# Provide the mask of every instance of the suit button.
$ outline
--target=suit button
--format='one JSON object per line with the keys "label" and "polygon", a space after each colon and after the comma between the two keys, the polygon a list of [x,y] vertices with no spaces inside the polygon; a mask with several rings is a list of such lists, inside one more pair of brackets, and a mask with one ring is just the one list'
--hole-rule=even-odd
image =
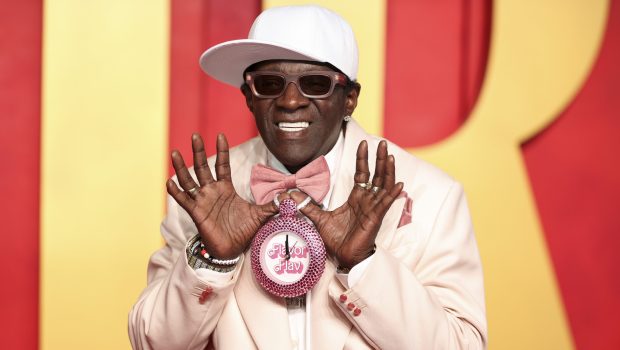
{"label": "suit button", "polygon": [[359,316],[361,313],[361,309],[357,308],[353,311],[353,315],[355,316]]}
{"label": "suit button", "polygon": [[212,287],[208,286],[207,286],[205,290],[202,292],[200,298],[199,296],[199,301],[201,304],[205,302],[209,297],[211,294],[213,290]]}
{"label": "suit button", "polygon": [[351,303],[350,302],[347,306],[347,309],[351,311],[354,309],[355,309],[355,304]]}
{"label": "suit button", "polygon": [[345,303],[347,299],[347,295],[343,294],[341,294],[339,298],[340,302],[344,303],[344,301]]}

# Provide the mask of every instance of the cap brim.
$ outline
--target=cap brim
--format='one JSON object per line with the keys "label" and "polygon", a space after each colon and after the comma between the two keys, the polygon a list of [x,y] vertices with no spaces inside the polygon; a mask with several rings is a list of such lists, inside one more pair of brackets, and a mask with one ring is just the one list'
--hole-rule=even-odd
{"label": "cap brim", "polygon": [[243,72],[246,68],[255,63],[267,60],[279,59],[288,60],[303,60],[318,61],[314,56],[290,48],[284,47],[279,44],[249,39],[242,39],[225,42],[217,45],[210,48],[201,55],[199,62],[203,71],[217,80],[236,87],[240,87],[244,83]]}

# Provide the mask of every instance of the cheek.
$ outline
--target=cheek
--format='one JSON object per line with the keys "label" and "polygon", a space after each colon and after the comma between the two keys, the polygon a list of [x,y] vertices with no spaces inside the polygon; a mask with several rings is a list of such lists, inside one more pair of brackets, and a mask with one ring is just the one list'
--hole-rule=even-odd
{"label": "cheek", "polygon": [[342,121],[344,116],[345,110],[343,103],[343,101],[335,101],[335,103],[332,103],[321,106],[320,110],[322,115],[323,132],[325,133],[325,137],[334,133],[342,127]]}
{"label": "cheek", "polygon": [[254,100],[253,105],[254,107],[252,111],[256,125],[260,130],[265,128],[270,122],[270,118],[268,118],[268,106],[264,106],[264,101]]}

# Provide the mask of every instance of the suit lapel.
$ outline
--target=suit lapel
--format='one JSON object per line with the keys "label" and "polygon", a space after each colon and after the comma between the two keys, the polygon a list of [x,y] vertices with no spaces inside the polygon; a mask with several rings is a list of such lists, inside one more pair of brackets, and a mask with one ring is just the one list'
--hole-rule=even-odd
{"label": "suit lapel", "polygon": [[[372,179],[376,162],[376,148],[380,140],[370,136],[353,120],[347,124],[345,139],[345,144],[341,161],[341,165],[336,177],[336,181],[334,189],[334,194],[330,202],[329,210],[333,210],[343,204],[347,199],[354,185],[355,163],[357,150],[359,143],[363,140],[367,140],[369,157],[368,162],[370,174],[370,179]],[[392,205],[383,218],[382,224],[377,236],[376,244],[384,247],[388,247],[391,240],[396,229],[400,220],[405,202],[405,198],[398,198]]]}
{"label": "suit lapel", "polygon": [[290,349],[293,347],[290,336],[288,314],[284,299],[275,297],[269,294],[256,282],[251,269],[251,263],[250,252],[248,251],[245,256],[245,262],[234,290],[236,299],[243,318],[250,333],[256,344],[257,348],[262,349],[271,349],[278,350]]}
{"label": "suit lapel", "polygon": [[[313,348],[320,349],[342,349],[351,330],[352,324],[333,303],[329,295],[329,290],[336,291],[344,291],[344,287],[335,279],[336,267],[333,262],[328,260],[326,266],[324,274],[312,291],[311,311],[313,320],[312,325],[312,340]],[[336,173],[333,193],[327,210],[333,210],[345,203],[354,185],[355,164],[357,148],[362,139],[369,141],[369,167],[372,177],[375,165],[375,154],[377,143],[367,135],[355,121],[350,121],[347,126],[344,146],[339,168]],[[405,197],[396,201],[385,215],[376,241],[378,245],[386,246],[396,230],[405,201]]]}
{"label": "suit lapel", "polygon": [[354,182],[355,164],[357,148],[360,142],[369,137],[353,120],[348,122],[345,132],[344,145],[341,158],[339,161],[339,166],[335,173],[334,180],[335,182],[333,192],[328,206],[328,210],[333,210],[341,206],[347,200],[352,188],[353,188]]}
{"label": "suit lapel", "polygon": [[[328,260],[322,277],[312,291],[311,298],[311,313],[312,320],[311,334],[313,348],[320,349],[342,349],[351,330],[352,324],[333,303],[329,295],[330,285],[345,290],[335,278],[336,266],[332,261]],[[368,135],[352,120],[347,126],[342,156],[334,177],[334,188],[327,210],[333,210],[341,206],[347,200],[354,183],[355,164],[357,145]]]}
{"label": "suit lapel", "polygon": [[[284,300],[273,296],[265,291],[254,278],[251,268],[250,250],[245,253],[244,263],[234,290],[235,297],[246,326],[259,349],[291,349],[292,345],[290,337],[288,314]],[[242,146],[247,148],[231,159],[231,167],[233,174],[234,185],[237,192],[241,197],[249,201],[254,202],[249,185],[252,166],[258,163],[265,164],[267,159],[267,150],[261,139],[257,138],[251,142]]]}
{"label": "suit lapel", "polygon": [[334,283],[339,284],[335,277],[336,267],[332,262],[328,260],[322,277],[312,290],[311,297],[311,337],[313,349],[342,349],[349,333],[351,329],[352,325],[337,307],[333,303],[329,296],[329,286]]}

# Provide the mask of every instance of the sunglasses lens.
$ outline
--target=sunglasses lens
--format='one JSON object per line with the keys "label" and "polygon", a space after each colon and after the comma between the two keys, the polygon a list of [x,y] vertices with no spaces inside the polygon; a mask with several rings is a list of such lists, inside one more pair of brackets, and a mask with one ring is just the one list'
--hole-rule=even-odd
{"label": "sunglasses lens", "polygon": [[258,94],[266,96],[270,96],[279,95],[285,87],[285,79],[281,76],[265,74],[266,75],[256,75],[253,82],[255,90]]}
{"label": "sunglasses lens", "polygon": [[331,77],[324,75],[316,75],[312,74],[299,77],[299,84],[301,89],[306,95],[315,96],[319,96],[327,94],[330,90],[332,82]]}

